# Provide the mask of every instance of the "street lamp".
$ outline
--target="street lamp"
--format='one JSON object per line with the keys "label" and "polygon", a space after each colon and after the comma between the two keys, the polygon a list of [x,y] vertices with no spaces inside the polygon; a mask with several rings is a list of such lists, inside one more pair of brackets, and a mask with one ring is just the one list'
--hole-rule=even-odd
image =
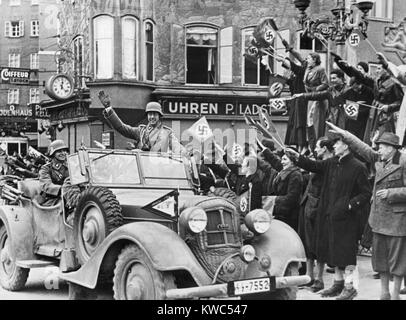
{"label": "street lamp", "polygon": [[[307,16],[305,12],[308,7],[309,7],[311,0],[294,0],[294,5],[299,11],[298,19],[300,24],[304,31],[304,34],[311,38],[316,38],[335,41],[337,45],[344,44],[347,39],[356,29],[366,37],[368,25],[368,13],[373,7],[374,1],[346,0],[336,0],[336,7],[331,10],[333,17],[329,17],[315,20]],[[350,9],[347,9],[346,2],[349,1]],[[355,6],[359,10],[353,10]]]}

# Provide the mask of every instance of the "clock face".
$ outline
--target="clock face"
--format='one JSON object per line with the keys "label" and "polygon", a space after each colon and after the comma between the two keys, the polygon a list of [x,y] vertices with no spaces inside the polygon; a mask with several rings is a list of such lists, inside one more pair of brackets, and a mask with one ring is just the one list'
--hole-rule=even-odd
{"label": "clock face", "polygon": [[61,98],[65,98],[69,97],[72,91],[72,84],[69,80],[69,79],[64,76],[59,76],[54,79],[54,80],[52,84],[52,89],[55,94],[59,97]]}

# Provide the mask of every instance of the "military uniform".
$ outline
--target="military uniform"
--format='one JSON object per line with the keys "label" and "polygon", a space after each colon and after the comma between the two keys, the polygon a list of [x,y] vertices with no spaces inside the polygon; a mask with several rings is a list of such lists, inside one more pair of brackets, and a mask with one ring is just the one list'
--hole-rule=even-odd
{"label": "military uniform", "polygon": [[156,127],[149,125],[141,125],[137,127],[132,127],[122,122],[113,109],[110,107],[103,111],[104,117],[109,120],[112,126],[123,136],[135,140],[136,148],[144,151],[165,152],[171,151],[174,153],[185,153],[183,146],[178,141],[174,135],[172,129],[159,123]]}
{"label": "military uniform", "polygon": [[37,200],[40,205],[45,206],[52,206],[57,204],[60,198],[61,188],[64,181],[69,175],[68,169],[66,165],[60,162],[55,159],[53,159],[46,164],[42,166],[39,172],[39,178],[41,190],[40,194]]}

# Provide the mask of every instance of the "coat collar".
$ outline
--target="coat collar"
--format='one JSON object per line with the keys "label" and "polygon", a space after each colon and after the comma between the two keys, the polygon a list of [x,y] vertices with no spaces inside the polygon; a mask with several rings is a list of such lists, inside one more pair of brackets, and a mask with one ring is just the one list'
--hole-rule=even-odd
{"label": "coat collar", "polygon": [[375,182],[377,183],[381,181],[385,178],[390,175],[401,167],[400,164],[400,160],[401,154],[398,150],[396,152],[392,159],[391,163],[383,167],[383,162],[378,163],[381,167],[381,170],[377,170],[377,172]]}
{"label": "coat collar", "polygon": [[348,154],[341,158],[341,159],[337,157],[337,159],[340,164],[342,163],[346,163],[354,158],[354,156],[350,153]]}
{"label": "coat collar", "polygon": [[282,180],[285,180],[291,173],[295,171],[299,171],[298,167],[292,166],[279,172],[278,177],[279,178]]}

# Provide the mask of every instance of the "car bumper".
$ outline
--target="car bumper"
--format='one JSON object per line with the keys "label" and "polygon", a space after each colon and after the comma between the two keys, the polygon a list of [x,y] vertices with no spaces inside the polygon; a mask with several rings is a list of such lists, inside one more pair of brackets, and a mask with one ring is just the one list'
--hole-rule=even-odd
{"label": "car bumper", "polygon": [[[181,299],[200,298],[204,298],[211,297],[209,298],[222,297],[229,297],[228,292],[228,286],[227,282],[222,284],[218,284],[196,287],[177,289],[171,289],[167,290],[166,295],[166,299]],[[303,276],[298,276],[276,277],[275,280],[275,288],[280,289],[290,287],[303,285],[308,283],[312,280],[309,276],[305,275]]]}

